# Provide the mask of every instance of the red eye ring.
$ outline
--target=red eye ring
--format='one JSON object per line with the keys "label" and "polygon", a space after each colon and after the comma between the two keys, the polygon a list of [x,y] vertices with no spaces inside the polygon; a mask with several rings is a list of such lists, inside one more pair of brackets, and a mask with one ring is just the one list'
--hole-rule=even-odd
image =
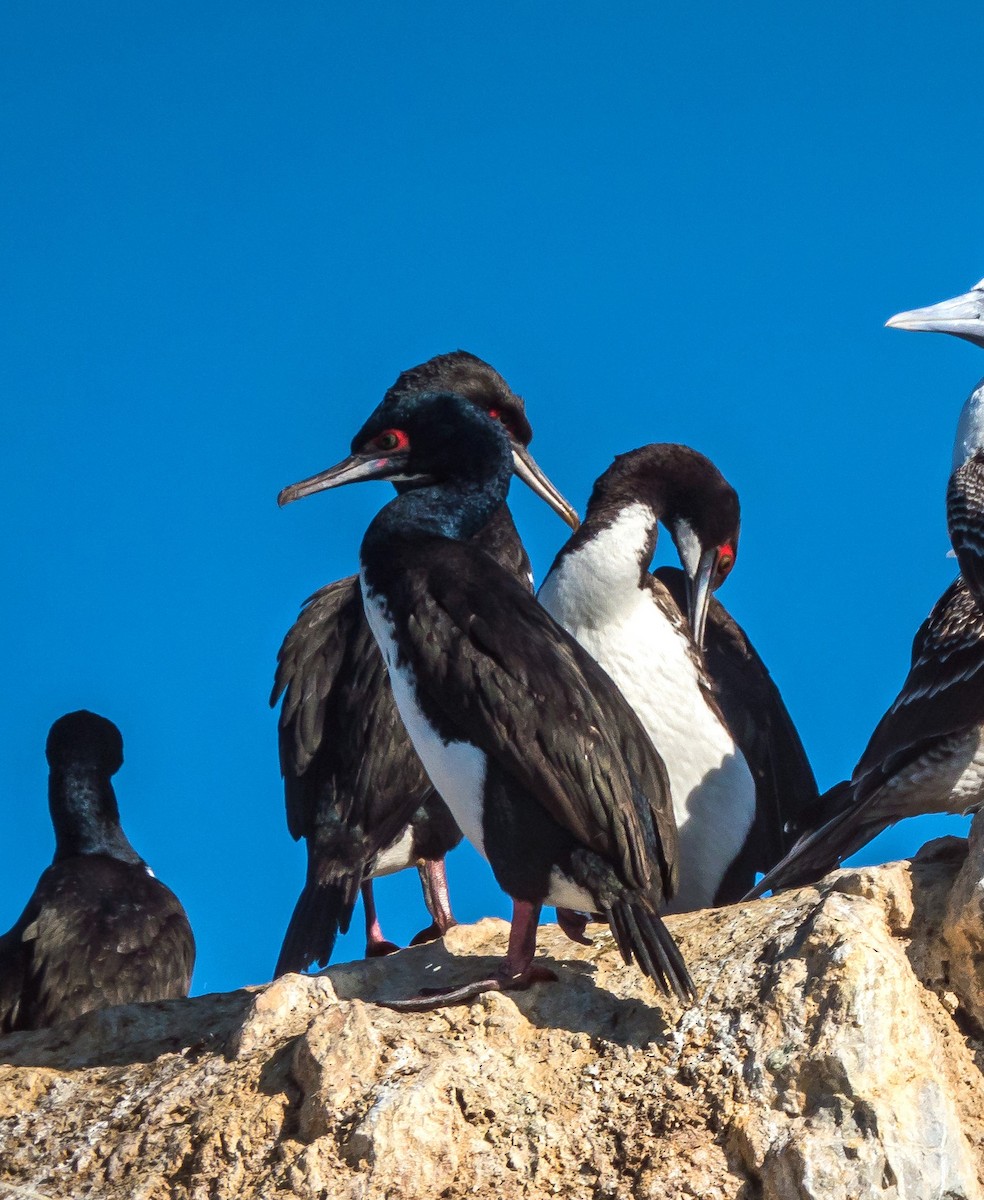
{"label": "red eye ring", "polygon": [[405,431],[397,429],[390,429],[382,432],[368,443],[367,448],[370,452],[380,451],[386,453],[405,450],[409,448],[410,442],[409,438]]}
{"label": "red eye ring", "polygon": [[735,558],[735,553],[733,547],[730,543],[726,543],[719,547],[719,554],[716,568],[718,575],[723,576],[730,572],[734,564]]}

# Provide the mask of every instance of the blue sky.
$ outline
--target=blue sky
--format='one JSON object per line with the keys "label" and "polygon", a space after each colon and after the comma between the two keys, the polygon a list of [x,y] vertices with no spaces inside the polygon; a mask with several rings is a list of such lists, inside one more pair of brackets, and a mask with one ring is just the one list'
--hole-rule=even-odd
{"label": "blue sky", "polygon": [[[355,430],[402,368],[458,346],[488,358],[527,399],[538,461],[577,506],[614,454],[654,440],[685,440],[712,456],[741,494],[744,522],[739,562],[722,595],[774,671],[824,787],[848,774],[905,674],[912,634],[952,576],[943,505],[956,414],[984,368],[981,351],[954,340],[882,329],[890,313],[961,292],[984,274],[984,170],[974,92],[984,41],[980,4],[922,5],[539,4],[76,4],[13,0],[0,13],[2,487],[6,568],[0,615],[7,680],[0,702],[0,930],[14,922],[51,853],[43,749],[48,724],[63,711],[88,706],[121,725],[128,757],[116,785],[129,837],[186,904],[199,940],[196,992],[268,979],[303,873],[303,851],[286,834],[269,690],[277,646],[307,594],[354,569],[362,530],[389,494],[384,485],[344,490],[278,511],[278,489],[342,457]],[[451,859],[452,898],[462,919],[508,910],[481,861],[465,850]],[[540,577],[566,534],[558,518],[516,488],[514,509]],[[403,941],[426,922],[413,872],[378,888],[386,934]],[[926,820],[883,837],[861,857],[872,862],[909,853],[943,826]],[[359,929],[339,945],[338,959],[362,952]]]}

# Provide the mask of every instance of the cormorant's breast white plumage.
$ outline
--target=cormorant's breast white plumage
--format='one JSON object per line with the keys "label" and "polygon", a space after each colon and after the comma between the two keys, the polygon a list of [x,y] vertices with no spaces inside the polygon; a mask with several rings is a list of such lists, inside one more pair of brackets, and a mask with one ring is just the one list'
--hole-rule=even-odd
{"label": "cormorant's breast white plumage", "polygon": [[417,683],[408,665],[400,662],[393,623],[384,599],[369,588],[363,571],[360,578],[366,617],[386,662],[395,701],[407,732],[430,780],[449,808],[464,836],[485,856],[482,818],[486,763],[486,754],[468,742],[445,742],[422,712],[417,696]]}
{"label": "cormorant's breast white plumage", "polygon": [[651,538],[655,517],[648,504],[634,503],[623,509],[613,522],[559,560],[540,589],[539,601],[601,664],[634,709],[666,764],[680,840],[679,889],[667,911],[686,911],[712,905],[722,877],[743,846],[755,817],[755,785],[744,758],[716,711],[709,704],[687,629],[662,585],[653,579],[654,591],[640,585],[640,557]]}

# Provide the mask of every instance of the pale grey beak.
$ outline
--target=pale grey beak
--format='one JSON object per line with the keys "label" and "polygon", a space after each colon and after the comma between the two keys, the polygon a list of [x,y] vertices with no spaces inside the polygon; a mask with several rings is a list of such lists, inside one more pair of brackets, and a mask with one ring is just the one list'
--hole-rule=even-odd
{"label": "pale grey beak", "polygon": [[984,348],[984,280],[980,280],[969,292],[937,304],[896,314],[885,323],[887,327],[918,331],[943,332],[968,340]]}

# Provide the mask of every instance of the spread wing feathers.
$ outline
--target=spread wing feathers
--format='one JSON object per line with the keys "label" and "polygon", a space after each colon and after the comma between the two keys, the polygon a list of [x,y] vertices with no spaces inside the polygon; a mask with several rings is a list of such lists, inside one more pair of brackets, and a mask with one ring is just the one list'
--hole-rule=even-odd
{"label": "spread wing feathers", "polygon": [[365,619],[357,575],[351,576],[317,591],[307,602],[280,649],[271,705],[284,695],[279,722],[279,745],[289,831],[294,838],[318,838],[326,821],[332,829],[324,835],[333,839],[335,828],[358,818],[394,837],[408,815],[433,791],[398,716],[384,663]]}
{"label": "spread wing feathers", "polygon": [[[716,699],[730,732],[742,751],[756,784],[756,816],[748,841],[754,860],[746,864],[753,872],[765,872],[787,852],[808,822],[817,805],[819,793],[814,773],[796,728],[769,671],[743,630],[718,600],[711,597],[705,629],[704,667],[712,682]],[[660,567],[655,573],[683,612],[686,606],[685,574],[678,567]]]}
{"label": "spread wing feathers", "polygon": [[949,535],[960,566],[961,573],[973,593],[977,596],[984,595],[984,454],[980,451],[951,474],[947,495],[947,514]]}
{"label": "spread wing feathers", "polygon": [[194,938],[183,907],[171,891],[140,867],[96,855],[55,863],[41,877],[27,908],[15,927],[0,942],[0,967],[5,975],[0,990],[0,1028],[6,1030],[41,1028],[110,1005],[182,997],[188,995],[195,956]]}
{"label": "spread wing feathers", "polygon": [[876,728],[851,778],[856,801],[864,801],[890,776],[925,752],[934,742],[984,722],[984,617],[962,577],[958,577],[946,590],[914,637],[910,670],[900,692]]}
{"label": "spread wing feathers", "polygon": [[497,574],[494,589],[482,585],[459,559],[468,548],[443,544],[440,553],[420,556],[398,583],[401,594],[395,602],[409,618],[397,635],[423,697],[469,742],[496,759],[560,825],[612,863],[627,886],[646,891],[656,888],[671,896],[675,886],[676,836],[666,770],[642,726],[604,671],[511,577]]}

